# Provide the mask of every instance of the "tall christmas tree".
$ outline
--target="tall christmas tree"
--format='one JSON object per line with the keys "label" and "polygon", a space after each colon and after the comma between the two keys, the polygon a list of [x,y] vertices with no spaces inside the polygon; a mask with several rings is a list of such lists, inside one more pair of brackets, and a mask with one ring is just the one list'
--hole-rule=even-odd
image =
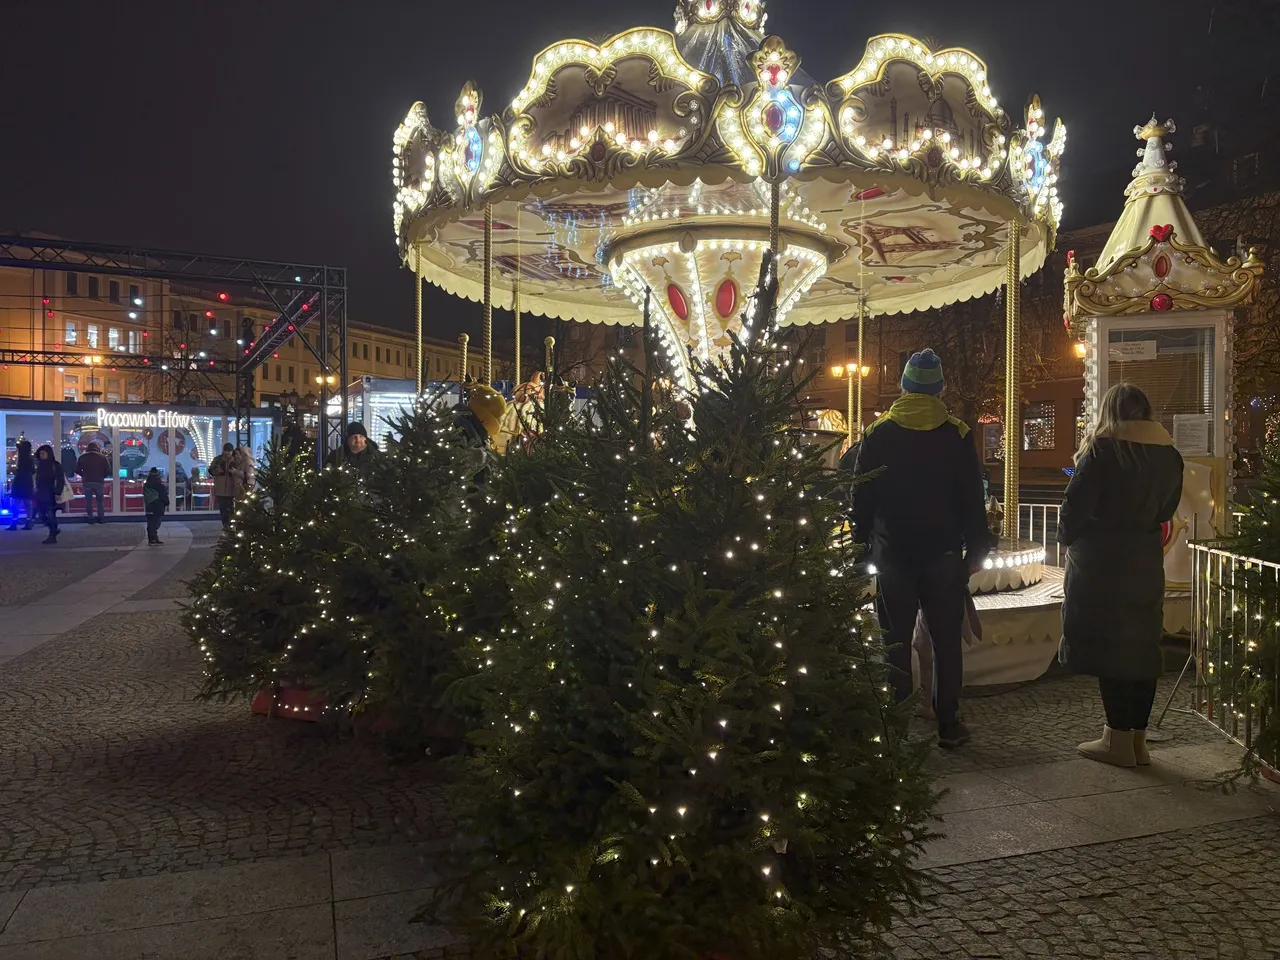
{"label": "tall christmas tree", "polygon": [[494,542],[499,564],[511,571],[511,612],[499,632],[474,641],[488,652],[477,666],[487,690],[474,753],[466,762],[456,806],[463,830],[479,844],[468,880],[443,893],[433,908],[466,926],[480,955],[488,957],[781,960],[808,960],[824,948],[865,946],[919,890],[911,859],[925,838],[933,798],[918,749],[903,741],[907,715],[890,701],[879,643],[863,633],[862,587],[851,549],[835,534],[840,521],[834,478],[791,426],[797,391],[766,346],[735,346],[727,368],[706,367],[690,428],[679,405],[651,410],[633,371],[612,367],[596,396],[593,417],[565,423],[542,454],[555,467],[536,513],[499,479],[495,493],[508,512]]}

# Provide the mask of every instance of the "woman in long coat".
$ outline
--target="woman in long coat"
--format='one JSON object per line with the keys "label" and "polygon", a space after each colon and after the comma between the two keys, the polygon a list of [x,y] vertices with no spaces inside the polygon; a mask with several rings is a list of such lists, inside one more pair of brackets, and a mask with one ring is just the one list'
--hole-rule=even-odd
{"label": "woman in long coat", "polygon": [[59,530],[57,519],[57,512],[61,505],[60,500],[65,488],[66,482],[62,466],[55,457],[53,449],[50,445],[42,445],[36,450],[35,479],[35,499],[39,512],[49,531],[49,536],[41,543],[46,544],[56,544]]}
{"label": "woman in long coat", "polygon": [[1172,519],[1181,498],[1184,464],[1167,431],[1152,419],[1152,403],[1137,386],[1119,383],[1108,392],[1102,403],[1098,426],[1081,447],[1060,514],[1059,541],[1068,548],[1060,660],[1074,673],[1097,676],[1107,721],[1100,739],[1081,744],[1078,751],[1088,758],[1124,767],[1150,764],[1146,732],[1162,664],[1161,650],[1165,580],[1162,524]]}

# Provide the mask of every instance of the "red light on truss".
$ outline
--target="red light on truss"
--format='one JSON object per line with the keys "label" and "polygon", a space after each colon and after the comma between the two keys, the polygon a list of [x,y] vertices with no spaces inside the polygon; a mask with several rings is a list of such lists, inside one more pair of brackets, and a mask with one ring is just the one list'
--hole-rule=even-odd
{"label": "red light on truss", "polygon": [[230,294],[226,292],[220,292],[216,295],[218,300],[223,303],[228,303],[230,300]]}

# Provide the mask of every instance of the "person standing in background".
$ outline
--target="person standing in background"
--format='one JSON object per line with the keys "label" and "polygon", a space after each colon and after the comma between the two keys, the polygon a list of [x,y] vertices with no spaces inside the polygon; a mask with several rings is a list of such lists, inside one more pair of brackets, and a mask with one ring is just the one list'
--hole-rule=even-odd
{"label": "person standing in background", "polygon": [[971,736],[958,714],[963,678],[963,633],[970,575],[980,567],[995,543],[988,529],[978,453],[967,425],[951,416],[940,398],[945,385],[941,361],[931,348],[912,355],[901,376],[902,397],[865,431],[855,470],[853,501],[855,542],[869,546],[878,577],[877,611],[898,702],[912,696],[912,646],[918,615],[922,612],[934,653],[933,706],[938,725],[938,744],[946,749],[962,746]]}
{"label": "person standing in background", "polygon": [[209,474],[213,479],[214,486],[213,492],[224,529],[229,527],[234,509],[235,500],[240,494],[244,482],[234,458],[235,448],[231,443],[225,443],[221,454],[214,458],[209,468]]}
{"label": "person standing in background", "polygon": [[34,474],[36,467],[30,441],[24,438],[18,441],[16,448],[17,456],[15,473],[10,482],[10,496],[13,512],[13,517],[8,530],[13,531],[17,529],[17,521],[19,506],[25,511],[26,521],[23,530],[32,530],[32,520],[36,513]]}
{"label": "person standing in background", "polygon": [[[92,441],[76,463],[76,472],[81,478],[86,508],[86,516],[88,524],[105,523],[104,496],[106,479],[111,471],[110,462],[100,451],[99,445]],[[97,506],[97,520],[94,519],[93,506],[96,499]]]}
{"label": "person standing in background", "polygon": [[36,453],[35,478],[35,498],[38,510],[49,531],[49,536],[41,543],[46,544],[56,544],[59,531],[57,515],[66,486],[65,474],[61,465],[58,461],[51,446],[46,444],[39,447]]}
{"label": "person standing in background", "polygon": [[1184,463],[1165,427],[1154,421],[1151,402],[1140,388],[1123,382],[1111,388],[1101,402],[1098,426],[1082,443],[1060,512],[1058,540],[1067,550],[1059,660],[1073,673],[1097,676],[1106,719],[1102,738],[1080,744],[1077,751],[1089,759],[1122,767],[1146,766],[1152,762],[1145,737],[1163,663],[1161,649],[1165,579],[1162,524],[1173,518],[1182,496]]}
{"label": "person standing in background", "polygon": [[147,520],[148,544],[153,545],[162,545],[159,535],[159,529],[169,502],[169,491],[160,474],[158,468],[152,467],[149,471],[143,490],[144,496],[144,504]]}

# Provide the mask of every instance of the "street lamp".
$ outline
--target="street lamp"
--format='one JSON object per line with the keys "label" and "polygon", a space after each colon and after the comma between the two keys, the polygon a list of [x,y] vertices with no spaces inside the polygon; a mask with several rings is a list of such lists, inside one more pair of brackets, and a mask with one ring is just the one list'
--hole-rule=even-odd
{"label": "street lamp", "polygon": [[[862,400],[862,382],[870,372],[869,366],[863,366],[835,364],[831,368],[832,376],[837,379],[845,379],[847,386],[847,419],[849,443],[853,445],[861,428]],[[857,382],[856,407],[855,406],[855,381]]]}

